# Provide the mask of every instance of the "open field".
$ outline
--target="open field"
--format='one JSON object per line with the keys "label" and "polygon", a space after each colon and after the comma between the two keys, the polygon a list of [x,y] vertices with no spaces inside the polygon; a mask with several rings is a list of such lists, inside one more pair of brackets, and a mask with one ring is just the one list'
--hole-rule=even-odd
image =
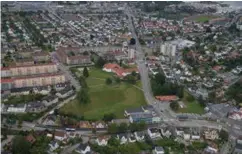
{"label": "open field", "polygon": [[184,91],[184,96],[183,100],[182,100],[186,107],[182,108],[179,109],[178,112],[187,113],[192,113],[203,114],[204,112],[204,108],[195,100],[190,102],[185,99],[187,98],[189,94],[188,93]]}
{"label": "open field", "polygon": [[210,20],[215,18],[219,18],[219,16],[207,15],[195,15],[197,16],[192,16],[187,18],[187,20],[199,22],[206,22]]}
{"label": "open field", "polygon": [[89,76],[86,80],[89,87],[89,92],[91,103],[87,104],[80,104],[77,100],[73,100],[73,101],[65,105],[61,108],[61,112],[75,115],[80,116],[84,115],[85,119],[93,119],[98,120],[102,119],[103,115],[106,113],[113,113],[119,118],[123,118],[124,110],[128,108],[133,108],[141,106],[147,104],[144,97],[142,91],[136,88],[130,84],[124,83],[109,85],[105,85],[105,81],[107,77],[112,77],[112,73],[103,72],[101,69],[92,68],[89,72]]}

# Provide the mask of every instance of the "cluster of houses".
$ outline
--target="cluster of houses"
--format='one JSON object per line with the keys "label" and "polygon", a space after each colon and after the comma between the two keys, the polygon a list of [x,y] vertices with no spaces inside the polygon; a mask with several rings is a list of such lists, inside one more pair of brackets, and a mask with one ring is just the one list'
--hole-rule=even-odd
{"label": "cluster of houses", "polygon": [[137,68],[131,68],[125,69],[119,66],[118,64],[114,63],[108,63],[103,66],[103,71],[107,72],[111,72],[115,73],[118,77],[122,78],[132,73],[132,72],[139,73]]}
{"label": "cluster of houses", "polygon": [[[4,113],[17,113],[36,112],[41,112],[45,110],[50,106],[58,103],[63,100],[67,99],[74,95],[75,93],[70,85],[64,87],[58,88],[55,95],[50,94],[45,97],[42,98],[42,100],[39,100],[21,104],[2,104],[1,107],[1,112]],[[51,88],[48,88],[47,94],[51,92]],[[37,90],[33,90],[34,93]],[[26,92],[29,93],[29,91]],[[36,89],[35,87],[34,89]]]}

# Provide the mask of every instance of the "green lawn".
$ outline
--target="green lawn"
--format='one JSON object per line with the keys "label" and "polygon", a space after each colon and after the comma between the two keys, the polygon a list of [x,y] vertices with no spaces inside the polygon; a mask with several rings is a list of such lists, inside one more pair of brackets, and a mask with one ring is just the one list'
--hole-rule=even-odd
{"label": "green lawn", "polygon": [[186,92],[184,92],[184,98],[182,99],[183,103],[187,106],[183,108],[181,108],[177,111],[179,112],[186,113],[192,113],[203,114],[204,112],[204,108],[195,100],[191,102],[187,101],[186,99],[189,94]]}
{"label": "green lawn", "polygon": [[143,88],[142,85],[141,81],[139,81],[136,83],[136,87],[137,86],[142,89]]}
{"label": "green lawn", "polygon": [[196,23],[197,22],[205,22],[218,17],[214,16],[206,15],[202,15],[195,18]]}
{"label": "green lawn", "polygon": [[89,76],[86,80],[89,87],[89,94],[91,99],[91,103],[87,104],[81,104],[75,100],[65,105],[61,108],[61,112],[75,115],[80,116],[84,115],[85,119],[94,119],[98,120],[102,119],[103,115],[106,113],[114,113],[119,118],[123,118],[124,110],[128,108],[133,108],[141,106],[146,104],[146,102],[142,92],[138,89],[129,84],[125,83],[116,84],[112,85],[105,85],[105,81],[107,77],[112,77],[112,73],[101,72],[103,71],[95,68],[91,68],[89,72]]}

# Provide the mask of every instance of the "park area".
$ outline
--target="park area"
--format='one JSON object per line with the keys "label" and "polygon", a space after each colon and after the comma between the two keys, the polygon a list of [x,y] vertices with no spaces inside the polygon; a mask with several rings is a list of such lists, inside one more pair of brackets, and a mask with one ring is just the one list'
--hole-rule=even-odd
{"label": "park area", "polygon": [[178,112],[185,113],[190,113],[203,114],[204,112],[204,108],[201,106],[199,102],[192,97],[185,91],[184,92],[184,96],[182,100],[180,101],[182,101],[184,105],[183,104],[183,108],[180,107],[178,111]]}
{"label": "park area", "polygon": [[[84,116],[85,119],[98,120],[102,119],[104,114],[113,113],[115,114],[117,118],[123,118],[124,112],[125,109],[138,107],[146,104],[146,102],[142,91],[136,87],[131,84],[125,83],[124,82],[107,85],[105,81],[108,78],[112,78],[113,73],[104,72],[100,69],[92,67],[94,68],[89,68],[89,77],[85,79],[89,88],[88,92],[91,100],[91,102],[87,104],[82,104],[76,99],[69,103],[63,106],[60,110],[63,113],[72,115],[77,116]],[[79,74],[83,74],[80,71]]]}
{"label": "park area", "polygon": [[188,20],[193,21],[205,23],[203,22],[209,22],[209,20],[217,18],[220,18],[218,16],[208,15],[198,15],[194,16],[188,17]]}

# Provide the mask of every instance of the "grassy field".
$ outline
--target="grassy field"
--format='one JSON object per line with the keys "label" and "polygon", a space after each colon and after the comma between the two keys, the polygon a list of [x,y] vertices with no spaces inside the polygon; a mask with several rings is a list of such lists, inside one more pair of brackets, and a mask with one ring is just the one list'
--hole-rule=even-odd
{"label": "grassy field", "polygon": [[195,100],[191,102],[187,101],[186,97],[187,98],[189,94],[186,92],[184,92],[184,97],[182,101],[183,101],[183,103],[187,106],[183,108],[180,108],[178,112],[187,113],[192,113],[203,114],[204,112],[204,108]]}
{"label": "grassy field", "polygon": [[217,18],[217,16],[203,15],[199,16],[198,16],[193,19],[197,22],[205,22],[215,18]]}
{"label": "grassy field", "polygon": [[94,119],[98,120],[102,118],[105,113],[115,113],[118,118],[122,118],[125,109],[138,107],[146,104],[146,102],[142,92],[138,89],[129,84],[125,83],[120,83],[118,86],[117,84],[113,85],[106,85],[105,82],[106,78],[112,76],[112,73],[107,73],[95,68],[89,70],[89,76],[86,80],[89,87],[89,93],[91,100],[91,104],[80,104],[76,99],[61,108],[61,112],[75,115],[80,116],[84,115],[85,119]]}

